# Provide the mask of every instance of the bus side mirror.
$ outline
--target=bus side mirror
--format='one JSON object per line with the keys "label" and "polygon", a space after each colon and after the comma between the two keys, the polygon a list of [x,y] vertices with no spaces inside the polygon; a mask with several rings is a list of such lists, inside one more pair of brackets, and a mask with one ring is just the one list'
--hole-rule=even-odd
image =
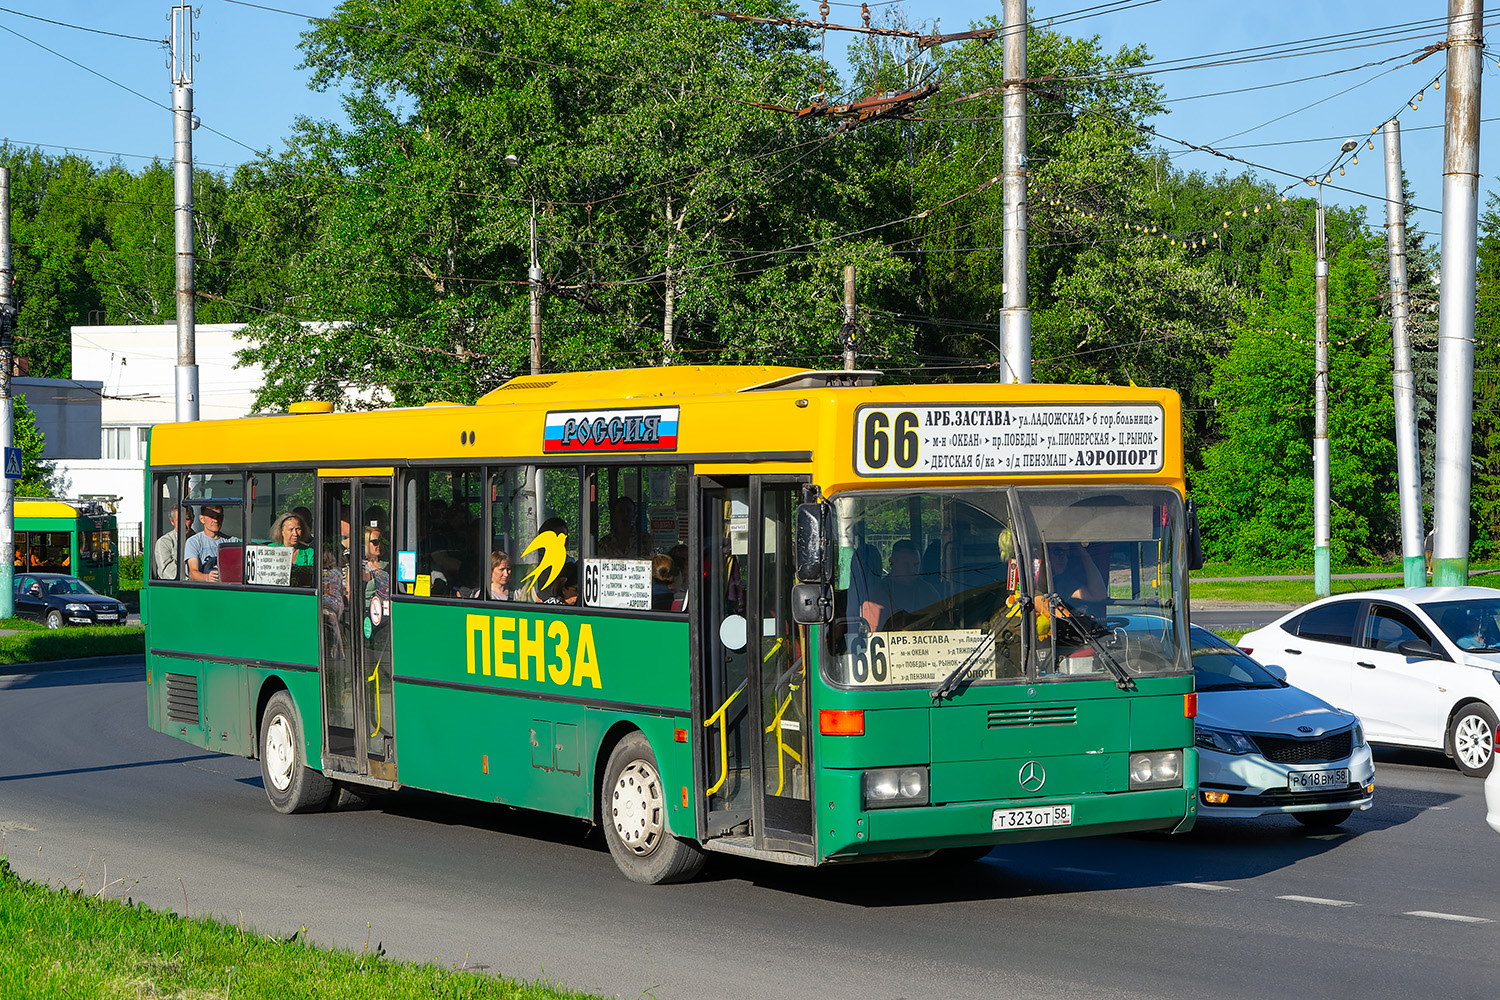
{"label": "bus side mirror", "polygon": [[1195,500],[1189,499],[1185,503],[1185,515],[1187,534],[1187,570],[1197,570],[1202,568],[1204,563],[1202,540]]}
{"label": "bus side mirror", "polygon": [[795,623],[803,625],[822,625],[831,622],[833,617],[833,603],[832,588],[827,584],[796,584],[792,589],[792,616]]}
{"label": "bus side mirror", "polygon": [[831,510],[828,504],[814,503],[799,504],[796,513],[796,577],[802,582],[808,584],[831,584],[833,580],[833,552],[830,544]]}

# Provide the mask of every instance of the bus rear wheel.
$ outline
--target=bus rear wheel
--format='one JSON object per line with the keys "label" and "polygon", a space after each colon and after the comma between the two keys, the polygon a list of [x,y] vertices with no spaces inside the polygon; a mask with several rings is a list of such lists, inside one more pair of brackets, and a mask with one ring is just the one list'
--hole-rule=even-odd
{"label": "bus rear wheel", "polygon": [[262,717],[260,729],[260,762],[265,792],[273,807],[279,812],[288,814],[319,811],[326,807],[335,789],[335,784],[321,773],[308,767],[305,758],[305,744],[300,716],[293,701],[286,691],[278,691],[268,701]]}
{"label": "bus rear wheel", "polygon": [[697,844],[672,835],[668,821],[666,794],[655,757],[648,740],[639,732],[633,732],[620,741],[610,754],[601,785],[601,818],[610,852],[621,871],[632,881],[648,884],[672,883],[690,880],[702,870],[705,862],[704,852]]}

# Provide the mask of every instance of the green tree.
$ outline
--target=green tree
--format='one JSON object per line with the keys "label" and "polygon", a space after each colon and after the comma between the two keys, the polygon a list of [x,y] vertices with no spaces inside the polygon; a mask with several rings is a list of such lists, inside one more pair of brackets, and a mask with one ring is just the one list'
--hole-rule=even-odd
{"label": "green tree", "polygon": [[[857,182],[860,143],[835,136],[829,123],[750,106],[804,104],[824,75],[805,33],[714,18],[683,8],[628,8],[599,0],[563,5],[527,0],[460,10],[434,0],[348,0],[303,42],[317,86],[345,86],[349,127],[301,121],[285,155],[241,172],[234,186],[247,197],[236,209],[250,257],[281,271],[283,293],[248,333],[245,356],[267,371],[266,406],[308,396],[333,397],[348,385],[380,386],[391,400],[470,399],[528,367],[528,222],[535,210],[545,285],[544,359],[549,370],[712,359],[827,364],[835,357],[843,263],[857,263],[868,294],[904,284],[908,267],[879,240],[848,241],[844,208]],[[903,326],[877,319],[864,332],[886,355],[905,358]],[[763,0],[747,12],[778,15],[790,7]],[[335,320],[337,328],[307,329],[303,320]]]}
{"label": "green tree", "polygon": [[23,397],[13,396],[13,428],[15,444],[23,451],[22,477],[14,483],[14,496],[46,497],[60,495],[68,489],[68,483],[55,469],[53,463],[42,459],[46,435],[38,428],[35,416]]}
{"label": "green tree", "polygon": [[[1204,466],[1193,478],[1209,558],[1279,566],[1306,564],[1312,551],[1315,309],[1312,253],[1304,247],[1283,260],[1267,258],[1262,265],[1261,293],[1243,324],[1236,327],[1229,351],[1213,364],[1213,398],[1223,437],[1204,451]],[[1334,564],[1370,562],[1390,552],[1396,529],[1389,332],[1381,316],[1382,289],[1377,262],[1384,246],[1346,217],[1344,226],[1330,224],[1329,298],[1329,428],[1331,484],[1331,553]]]}

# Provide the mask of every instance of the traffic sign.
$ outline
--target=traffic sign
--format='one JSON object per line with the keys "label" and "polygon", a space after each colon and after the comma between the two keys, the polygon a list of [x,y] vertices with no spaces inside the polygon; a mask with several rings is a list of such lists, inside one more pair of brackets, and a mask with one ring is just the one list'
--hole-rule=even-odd
{"label": "traffic sign", "polygon": [[21,447],[4,447],[5,468],[4,473],[6,479],[22,479],[22,465],[23,453]]}

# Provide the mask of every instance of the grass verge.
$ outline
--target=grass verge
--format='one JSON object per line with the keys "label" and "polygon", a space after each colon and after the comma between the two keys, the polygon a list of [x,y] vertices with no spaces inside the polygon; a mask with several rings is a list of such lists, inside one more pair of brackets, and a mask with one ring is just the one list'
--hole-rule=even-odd
{"label": "grass verge", "polygon": [[15,635],[0,635],[0,666],[89,657],[143,653],[144,646],[144,629],[140,626],[86,626],[52,630],[31,621],[12,618],[0,620],[0,628],[17,631]]}
{"label": "grass verge", "polygon": [[[1191,599],[1195,602],[1209,600],[1221,600],[1243,602],[1248,604],[1263,603],[1292,606],[1309,603],[1317,598],[1312,580],[1289,579],[1268,581],[1227,581],[1207,582],[1194,579],[1191,583]],[[1330,580],[1331,594],[1339,594],[1401,586],[1403,581],[1398,577],[1386,579]]]}
{"label": "grass verge", "polygon": [[319,948],[306,943],[302,931],[285,940],[208,919],[192,919],[78,891],[58,889],[19,878],[0,854],[0,997],[67,997],[73,1000],[196,998],[374,1000],[418,1000],[484,998],[512,1000],[590,1000],[591,996],[541,984],[507,980],[471,971],[387,959],[378,943],[357,951]]}

